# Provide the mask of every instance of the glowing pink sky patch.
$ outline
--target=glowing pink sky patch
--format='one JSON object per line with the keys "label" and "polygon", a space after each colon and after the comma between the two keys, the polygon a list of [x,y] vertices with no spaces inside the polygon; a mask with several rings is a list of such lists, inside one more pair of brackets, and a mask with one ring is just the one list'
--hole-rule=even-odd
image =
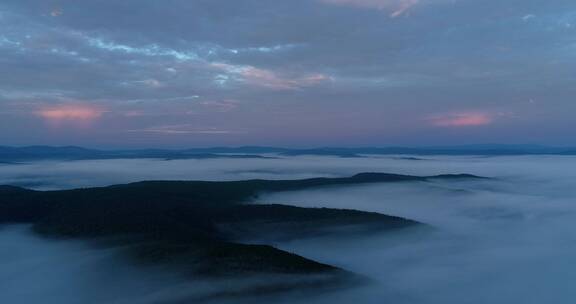
{"label": "glowing pink sky patch", "polygon": [[104,111],[96,106],[81,104],[62,104],[58,105],[48,106],[37,111],[35,114],[40,117],[51,123],[63,123],[67,122],[78,123],[90,123],[98,119],[103,115]]}
{"label": "glowing pink sky patch", "polygon": [[489,113],[475,112],[470,112],[466,113],[453,113],[444,115],[434,116],[429,119],[432,124],[436,126],[445,127],[461,127],[480,126],[487,125],[491,124],[494,120],[493,116]]}

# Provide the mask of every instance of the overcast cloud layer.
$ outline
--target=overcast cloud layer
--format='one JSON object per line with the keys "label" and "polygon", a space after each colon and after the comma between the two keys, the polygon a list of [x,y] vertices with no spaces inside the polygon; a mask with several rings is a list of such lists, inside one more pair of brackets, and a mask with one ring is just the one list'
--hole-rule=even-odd
{"label": "overcast cloud layer", "polygon": [[278,145],[350,145],[435,144],[497,142],[575,144],[572,136],[576,65],[576,2],[567,0],[269,0],[193,0],[139,1],[5,0],[0,3],[0,139],[2,144],[72,144],[98,146],[187,146],[255,144]]}

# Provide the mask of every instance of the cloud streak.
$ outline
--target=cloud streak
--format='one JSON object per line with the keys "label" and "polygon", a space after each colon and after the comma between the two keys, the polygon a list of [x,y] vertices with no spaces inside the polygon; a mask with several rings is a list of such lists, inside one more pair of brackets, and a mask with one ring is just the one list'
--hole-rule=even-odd
{"label": "cloud streak", "polygon": [[440,127],[467,127],[482,126],[491,124],[494,122],[494,118],[492,114],[488,113],[478,112],[464,112],[462,113],[453,113],[440,115],[429,118],[429,121],[432,125]]}
{"label": "cloud streak", "polygon": [[59,104],[61,105],[46,106],[35,112],[34,114],[42,118],[48,122],[56,124],[67,123],[92,123],[101,117],[105,111],[96,106],[84,104]]}
{"label": "cloud streak", "polygon": [[136,133],[147,133],[165,135],[211,135],[232,134],[239,133],[238,131],[226,130],[221,129],[213,127],[203,127],[203,128],[195,126],[192,124],[182,124],[178,125],[165,125],[142,129],[136,130],[130,130],[127,132]]}
{"label": "cloud streak", "polygon": [[227,75],[220,75],[216,79],[220,84],[224,85],[231,81],[236,81],[258,87],[263,87],[278,90],[290,90],[317,85],[327,81],[331,78],[326,75],[318,73],[310,74],[302,76],[290,77],[281,76],[273,71],[250,66],[235,65],[223,63],[213,63],[211,66],[219,70],[224,71]]}
{"label": "cloud streak", "polygon": [[327,4],[339,5],[356,7],[363,8],[373,9],[384,10],[390,11],[390,17],[394,18],[402,15],[406,13],[411,8],[419,3],[419,0],[318,0]]}

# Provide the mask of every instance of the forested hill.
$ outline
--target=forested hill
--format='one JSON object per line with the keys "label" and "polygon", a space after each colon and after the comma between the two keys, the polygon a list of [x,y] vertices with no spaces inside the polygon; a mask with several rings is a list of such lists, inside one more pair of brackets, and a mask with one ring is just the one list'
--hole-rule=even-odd
{"label": "forested hill", "polygon": [[470,175],[444,175],[424,177],[378,173],[363,173],[351,177],[337,178],[319,178],[296,180],[258,180],[211,182],[205,181],[150,181],[105,187],[54,191],[37,191],[11,186],[0,186],[0,223],[29,223],[37,233],[48,237],[90,239],[121,238],[123,247],[142,260],[171,265],[178,264],[178,268],[197,275],[235,276],[239,274],[256,273],[309,274],[330,273],[328,281],[335,283],[352,274],[331,266],[315,262],[269,246],[241,244],[244,239],[259,239],[268,240],[305,238],[325,234],[340,234],[350,231],[357,233],[375,233],[381,231],[391,231],[420,225],[414,221],[398,217],[368,212],[322,208],[301,208],[290,206],[249,204],[257,195],[264,192],[291,191],[323,187],[345,186],[372,183],[413,182],[427,182],[439,179],[477,179],[481,177]]}

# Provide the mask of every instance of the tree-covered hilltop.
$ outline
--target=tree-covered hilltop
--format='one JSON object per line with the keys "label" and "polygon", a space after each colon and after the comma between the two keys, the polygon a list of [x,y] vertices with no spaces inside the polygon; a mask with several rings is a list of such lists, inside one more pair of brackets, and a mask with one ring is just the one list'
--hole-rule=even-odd
{"label": "tree-covered hilltop", "polygon": [[185,226],[193,225],[208,232],[213,215],[225,213],[226,208],[256,208],[252,206],[239,207],[254,199],[261,193],[285,191],[294,191],[321,187],[340,186],[374,183],[407,182],[425,182],[437,179],[476,179],[481,177],[470,175],[442,175],[425,177],[379,173],[362,173],[351,177],[335,178],[317,178],[297,180],[274,180],[216,181],[149,181],[104,187],[53,191],[36,191],[10,186],[0,186],[0,222],[33,223],[45,227],[62,225],[66,227],[66,223],[79,222],[75,228],[80,235],[83,228],[93,234],[121,233],[142,233],[159,226],[180,226],[173,222],[186,222]]}
{"label": "tree-covered hilltop", "polygon": [[144,261],[176,265],[181,265],[178,269],[194,274],[224,276],[250,273],[315,274],[331,274],[325,277],[330,282],[340,281],[343,275],[353,277],[350,273],[331,266],[318,263],[269,246],[240,244],[243,239],[261,239],[268,240],[310,237],[327,233],[366,232],[395,230],[418,225],[415,221],[376,213],[322,208],[302,208],[280,205],[258,205],[248,203],[260,193],[372,183],[407,182],[424,182],[441,178],[461,179],[478,177],[467,175],[446,175],[423,177],[377,173],[365,173],[345,178],[318,178],[298,180],[256,180],[215,182],[199,181],[150,181],[96,188],[52,191],[36,191],[10,186],[0,186],[0,223],[31,223],[35,232],[48,237],[85,238],[91,239],[114,238],[121,241],[130,253]]}

